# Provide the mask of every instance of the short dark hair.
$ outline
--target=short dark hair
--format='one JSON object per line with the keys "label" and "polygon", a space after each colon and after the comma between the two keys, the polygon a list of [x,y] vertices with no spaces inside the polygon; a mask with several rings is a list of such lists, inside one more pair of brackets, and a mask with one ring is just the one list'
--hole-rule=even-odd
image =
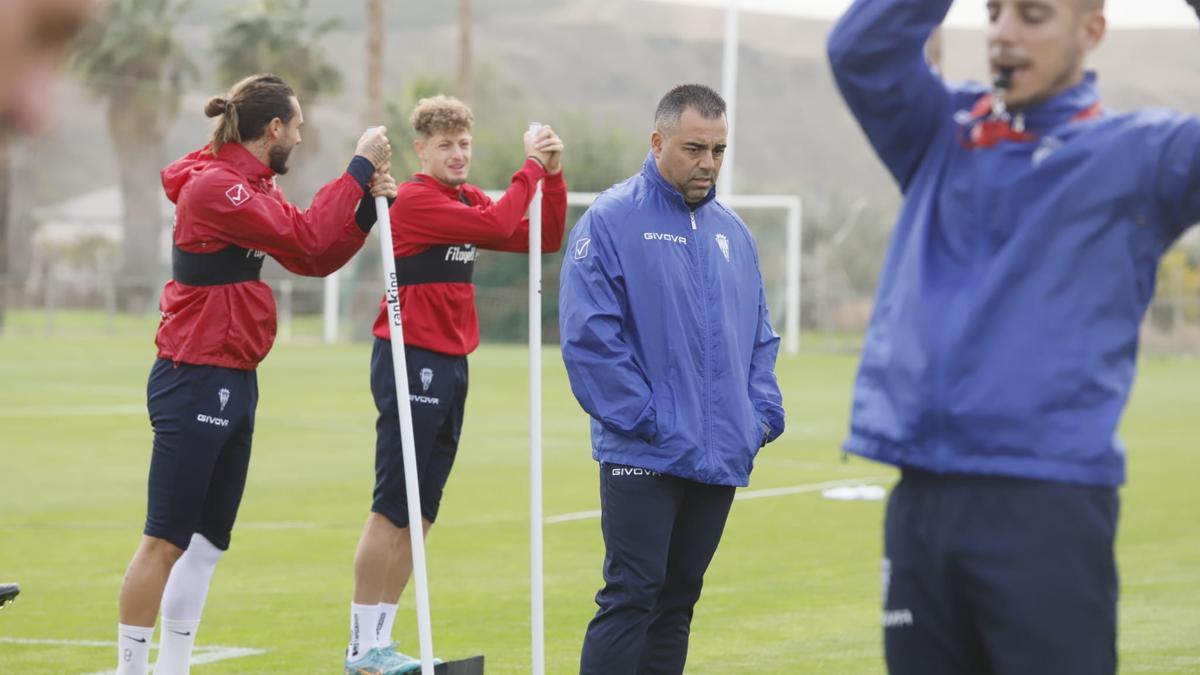
{"label": "short dark hair", "polygon": [[217,152],[226,143],[251,141],[260,138],[265,132],[266,127],[273,119],[278,118],[287,125],[296,112],[291,100],[295,95],[292,89],[278,76],[264,73],[250,76],[235,84],[226,97],[214,97],[206,103],[205,114],[209,117],[221,117],[211,139],[212,152]]}
{"label": "short dark hair", "polygon": [[673,88],[659,102],[655,115],[655,129],[662,133],[667,133],[677,128],[683,111],[689,107],[705,119],[718,119],[726,114],[726,103],[718,93],[707,86],[696,84],[685,84]]}

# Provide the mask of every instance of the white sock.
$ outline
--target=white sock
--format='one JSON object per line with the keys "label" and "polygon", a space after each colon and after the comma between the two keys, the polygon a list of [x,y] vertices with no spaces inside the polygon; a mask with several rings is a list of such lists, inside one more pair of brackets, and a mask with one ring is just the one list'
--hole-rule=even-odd
{"label": "white sock", "polygon": [[387,647],[393,642],[392,633],[398,606],[397,604],[380,603],[378,606],[380,611],[380,616],[377,624],[376,643],[379,647]]}
{"label": "white sock", "polygon": [[197,630],[215,568],[223,552],[201,535],[193,534],[188,548],[173,567],[164,591],[162,603],[162,630],[160,636],[160,649],[154,673],[164,675],[187,675]]}
{"label": "white sock", "polygon": [[173,620],[164,618],[161,623],[159,654],[154,667],[154,675],[189,675],[190,669],[190,661],[196,634],[200,620],[189,621]]}
{"label": "white sock", "polygon": [[379,604],[369,605],[363,605],[352,603],[350,619],[350,639],[346,657],[351,661],[355,661],[361,658],[370,650],[378,646],[375,638],[379,620],[380,608]]}
{"label": "white sock", "polygon": [[150,644],[155,627],[130,626],[118,623],[118,658],[117,675],[146,675],[148,671]]}
{"label": "white sock", "polygon": [[197,533],[192,536],[188,548],[173,566],[165,587],[161,606],[162,616],[173,620],[198,621],[201,617],[212,577],[216,566],[223,553],[203,536]]}

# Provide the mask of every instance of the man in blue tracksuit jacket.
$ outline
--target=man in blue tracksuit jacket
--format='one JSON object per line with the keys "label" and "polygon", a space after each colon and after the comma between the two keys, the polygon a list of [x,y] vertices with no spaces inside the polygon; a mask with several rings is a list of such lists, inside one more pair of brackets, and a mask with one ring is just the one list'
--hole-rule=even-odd
{"label": "man in blue tracksuit jacket", "polygon": [[724,100],[707,86],[683,85],[670,91],[658,105],[650,152],[640,173],[602,194],[573,230],[561,273],[560,321],[563,356],[574,394],[591,419],[593,456],[600,464],[602,528],[606,550],[603,589],[595,596],[599,609],[589,625],[581,656],[581,673],[611,675],[683,672],[690,622],[705,572],[717,548],[737,485],[746,487],[756,452],[784,430],[784,410],[774,371],[779,339],[769,321],[755,243],[742,220],[713,197],[727,136]]}
{"label": "man in blue tracksuit jacket", "polygon": [[1159,259],[1188,226],[1200,219],[1200,119],[1167,111],[1115,114],[1101,109],[1095,74],[1084,70],[1084,57],[1106,33],[1102,0],[992,0],[989,4],[988,56],[997,87],[945,85],[924,63],[921,47],[951,6],[951,0],[857,0],[833,30],[827,50],[843,97],[906,197],[878,288],[854,393],[848,452],[902,467],[902,477],[889,502],[885,530],[884,643],[891,673],[1110,673],[1115,672],[1117,579],[1113,547],[1125,450],[1115,433],[1133,381],[1140,321],[1153,297]]}

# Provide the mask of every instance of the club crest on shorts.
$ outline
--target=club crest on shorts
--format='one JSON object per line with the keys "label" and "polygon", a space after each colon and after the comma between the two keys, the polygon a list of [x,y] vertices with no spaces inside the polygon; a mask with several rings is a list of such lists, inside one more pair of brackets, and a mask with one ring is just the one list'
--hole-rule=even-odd
{"label": "club crest on shorts", "polygon": [[728,238],[723,234],[719,233],[715,235],[715,239],[721,252],[728,263],[730,260],[730,252]]}
{"label": "club crest on shorts", "polygon": [[420,378],[423,392],[428,392],[432,382],[434,374],[431,368],[422,368],[420,371]]}
{"label": "club crest on shorts", "polygon": [[230,390],[226,388],[222,388],[218,390],[218,395],[220,406],[220,411],[223,412],[229,400],[230,396]]}

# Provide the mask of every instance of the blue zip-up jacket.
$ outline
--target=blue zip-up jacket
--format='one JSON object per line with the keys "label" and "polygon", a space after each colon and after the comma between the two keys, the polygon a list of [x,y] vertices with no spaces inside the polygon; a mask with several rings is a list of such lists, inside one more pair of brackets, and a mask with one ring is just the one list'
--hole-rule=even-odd
{"label": "blue zip-up jacket", "polygon": [[593,457],[598,461],[630,465],[707,484],[746,486],[758,448],[784,432],[784,410],[774,371],[779,339],[769,321],[756,247],[749,231],[737,215],[715,199],[715,188],[691,210],[680,193],[661,176],[651,153],[640,173],[603,193],[573,229],[560,276],[560,321],[562,353],[573,392],[591,419]]}
{"label": "blue zip-up jacket", "polygon": [[905,196],[880,280],[854,392],[848,451],[891,464],[942,473],[1001,475],[1097,486],[1116,486],[1124,482],[1124,447],[1115,434],[1133,382],[1140,322],[1153,297],[1159,258],[1190,224],[1200,220],[1200,119],[1163,110],[1077,118],[1099,101],[1094,76],[1025,112],[1025,127],[1036,139],[971,149],[966,141],[969,112],[986,90],[982,85],[945,85],[924,63],[923,44],[948,11],[952,0],[857,0],[834,29],[827,46],[834,73],[844,98]]}

